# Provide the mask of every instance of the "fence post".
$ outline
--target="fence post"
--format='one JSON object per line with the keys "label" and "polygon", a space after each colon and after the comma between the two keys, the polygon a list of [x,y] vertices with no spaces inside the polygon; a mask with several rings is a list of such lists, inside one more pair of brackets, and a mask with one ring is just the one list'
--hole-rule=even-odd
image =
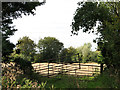
{"label": "fence post", "polygon": [[76,75],[76,69],[74,69],[75,71],[75,77]]}
{"label": "fence post", "polygon": [[103,71],[103,63],[101,63],[100,68],[100,72],[102,75]]}
{"label": "fence post", "polygon": [[48,62],[48,79],[49,77],[49,60]]}
{"label": "fence post", "polygon": [[39,64],[39,73],[41,73],[40,62]]}
{"label": "fence post", "polygon": [[78,56],[79,64],[79,70],[80,68],[80,61],[79,54],[78,52]]}
{"label": "fence post", "polygon": [[62,65],[62,70],[61,74],[63,74],[63,62]]}

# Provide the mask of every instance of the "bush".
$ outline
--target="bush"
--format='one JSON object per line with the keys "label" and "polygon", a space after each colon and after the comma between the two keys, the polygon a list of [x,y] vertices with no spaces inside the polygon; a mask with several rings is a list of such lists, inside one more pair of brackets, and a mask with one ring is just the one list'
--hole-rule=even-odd
{"label": "bush", "polygon": [[[43,82],[39,82],[36,80],[32,80],[25,77],[28,75],[23,74],[23,70],[20,70],[20,68],[15,66],[15,63],[11,62],[11,63],[4,64],[3,62],[2,67],[2,88],[6,90],[6,88],[45,88],[46,84],[46,81],[45,83]],[[38,76],[34,74],[34,77]]]}
{"label": "bush", "polygon": [[19,88],[45,88],[46,84],[46,82],[44,83],[43,81],[40,85],[38,82],[33,82],[32,80],[24,78],[22,81],[22,82],[19,86]]}
{"label": "bush", "polygon": [[23,73],[23,71],[18,68],[20,67],[15,67],[15,63],[6,63],[8,64],[2,63],[2,87],[5,88],[11,88],[16,87],[17,83],[16,82],[16,78],[18,75]]}
{"label": "bush", "polygon": [[17,57],[15,59],[14,57],[14,62],[15,62],[17,67],[18,65],[20,69],[23,70],[24,74],[28,74],[32,73],[33,69],[31,62],[27,60],[22,59],[24,58]]}
{"label": "bush", "polygon": [[109,75],[111,74],[107,71],[104,71],[103,73],[95,77],[94,81],[88,82],[87,84],[87,88],[119,88],[119,84],[120,85],[116,80],[115,77],[116,79],[116,77]]}

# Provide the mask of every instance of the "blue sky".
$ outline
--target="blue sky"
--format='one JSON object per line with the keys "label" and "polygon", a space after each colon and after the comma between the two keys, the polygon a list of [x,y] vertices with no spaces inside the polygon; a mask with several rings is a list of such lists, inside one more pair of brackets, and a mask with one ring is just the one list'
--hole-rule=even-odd
{"label": "blue sky", "polygon": [[13,21],[14,23],[12,24],[16,26],[14,27],[18,29],[19,30],[15,32],[14,36],[11,36],[10,41],[14,43],[15,44],[17,43],[18,39],[23,37],[24,36],[28,36],[37,43],[40,38],[43,38],[48,36],[55,37],[59,40],[64,43],[64,47],[67,48],[71,46],[75,47],[75,48],[90,42],[92,45],[92,50],[96,50],[95,49],[97,46],[97,44],[93,43],[93,39],[94,39],[98,36],[91,34],[83,33],[81,29],[79,32],[79,35],[77,36],[71,36],[71,32],[72,28],[70,25],[71,25],[73,19],[73,15],[78,6],[77,3],[80,0],[47,0],[45,5],[44,5],[37,7],[35,13],[37,14],[34,16],[32,15],[28,16],[24,16]]}

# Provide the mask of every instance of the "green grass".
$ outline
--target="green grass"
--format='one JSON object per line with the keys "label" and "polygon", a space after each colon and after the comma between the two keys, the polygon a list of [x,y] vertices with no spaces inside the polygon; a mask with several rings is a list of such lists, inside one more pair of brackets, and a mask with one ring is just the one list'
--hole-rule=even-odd
{"label": "green grass", "polygon": [[86,76],[82,77],[79,76],[79,77],[67,75],[57,75],[56,77],[52,77],[50,78],[41,76],[35,73],[32,73],[34,74],[28,76],[26,75],[20,75],[17,80],[17,82],[21,83],[24,77],[25,78],[29,79],[34,82],[37,81],[40,85],[43,81],[44,83],[46,82],[45,88],[118,88],[120,85],[120,84],[116,83],[115,77],[110,77],[110,75],[106,72],[102,73],[104,74],[98,75],[91,77]]}
{"label": "green grass", "polygon": [[43,89],[43,87],[48,88],[120,88],[120,77],[115,74],[111,73],[109,76],[109,71],[105,71],[103,74],[99,75],[96,73],[93,77],[89,77],[85,76],[83,77],[79,76],[79,77],[68,75],[58,75],[54,77],[48,78],[49,77],[44,77],[36,73],[32,72],[29,74],[16,74],[16,72],[12,72],[12,70],[9,70],[9,73],[5,73],[3,77],[2,78],[2,87],[8,88],[13,87],[17,87],[19,85],[22,87],[28,87],[26,88],[30,87],[31,88],[34,84],[35,86],[36,87],[41,86]]}
{"label": "green grass", "polygon": [[53,85],[55,86],[53,87],[60,88],[79,88],[77,87],[82,88],[118,88],[119,86],[118,82],[117,84],[114,77],[110,77],[109,74],[105,73],[101,74],[103,75],[99,75],[95,77],[86,77],[88,76],[83,77],[79,77],[64,75],[59,75],[55,78],[46,78],[48,77],[40,79],[45,82],[46,81],[47,81],[46,88],[48,88]]}
{"label": "green grass", "polygon": [[80,77],[65,75],[57,75],[59,76],[49,78],[47,77],[41,77],[41,81],[45,82],[46,81],[47,81],[46,88],[48,88],[52,86],[52,85],[56,88],[78,88],[77,83],[79,84],[80,83],[84,81],[85,82],[90,81],[94,79],[94,77]]}
{"label": "green grass", "polygon": [[114,77],[110,77],[108,73],[104,72],[103,74],[96,76],[93,80],[89,81],[84,82],[86,81],[80,82],[79,80],[80,87],[83,88],[119,88],[119,86],[120,84],[116,82],[115,78]]}
{"label": "green grass", "polygon": [[71,76],[63,75],[65,76],[61,75],[59,75],[55,78],[48,78],[47,81],[47,85],[46,86],[47,88],[51,86],[52,85],[54,85],[54,87],[59,88],[75,88],[76,86],[75,77]]}

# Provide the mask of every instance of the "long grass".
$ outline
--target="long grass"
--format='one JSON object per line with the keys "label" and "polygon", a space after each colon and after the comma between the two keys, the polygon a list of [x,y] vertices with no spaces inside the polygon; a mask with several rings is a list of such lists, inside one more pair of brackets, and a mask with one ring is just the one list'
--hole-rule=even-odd
{"label": "long grass", "polygon": [[91,77],[85,76],[84,77],[78,76],[80,77],[65,75],[59,75],[55,77],[47,78],[49,77],[41,77],[43,76],[39,77],[42,79],[39,79],[43,82],[47,82],[45,88],[51,88],[49,87],[54,86],[54,88],[119,88],[120,84],[116,82],[116,81],[115,77],[111,77],[107,72],[104,72],[103,74]]}
{"label": "long grass", "polygon": [[[34,72],[33,72],[29,75],[30,74],[24,75],[26,74],[20,74],[17,76],[16,77],[15,82],[13,79],[9,80],[8,80],[11,76],[7,77],[9,76],[4,76],[5,79],[3,79],[2,84],[2,86],[6,87],[8,86],[9,88],[9,85],[13,85],[13,87],[17,87],[18,85],[22,87],[23,88],[29,88],[34,87],[31,85],[34,85],[36,87],[53,88],[51,89],[56,88],[120,88],[120,83],[118,83],[115,76],[111,76],[106,70],[105,72],[102,73],[104,74],[98,74],[94,76],[90,77],[86,76],[77,76],[65,75],[61,75],[61,74],[54,77],[49,77],[51,78],[45,77],[44,77]],[[16,74],[11,72],[12,77],[13,76],[12,74]],[[10,75],[10,73],[6,74],[9,75]],[[11,82],[12,80],[12,84]],[[9,84],[8,82],[9,81]]]}

